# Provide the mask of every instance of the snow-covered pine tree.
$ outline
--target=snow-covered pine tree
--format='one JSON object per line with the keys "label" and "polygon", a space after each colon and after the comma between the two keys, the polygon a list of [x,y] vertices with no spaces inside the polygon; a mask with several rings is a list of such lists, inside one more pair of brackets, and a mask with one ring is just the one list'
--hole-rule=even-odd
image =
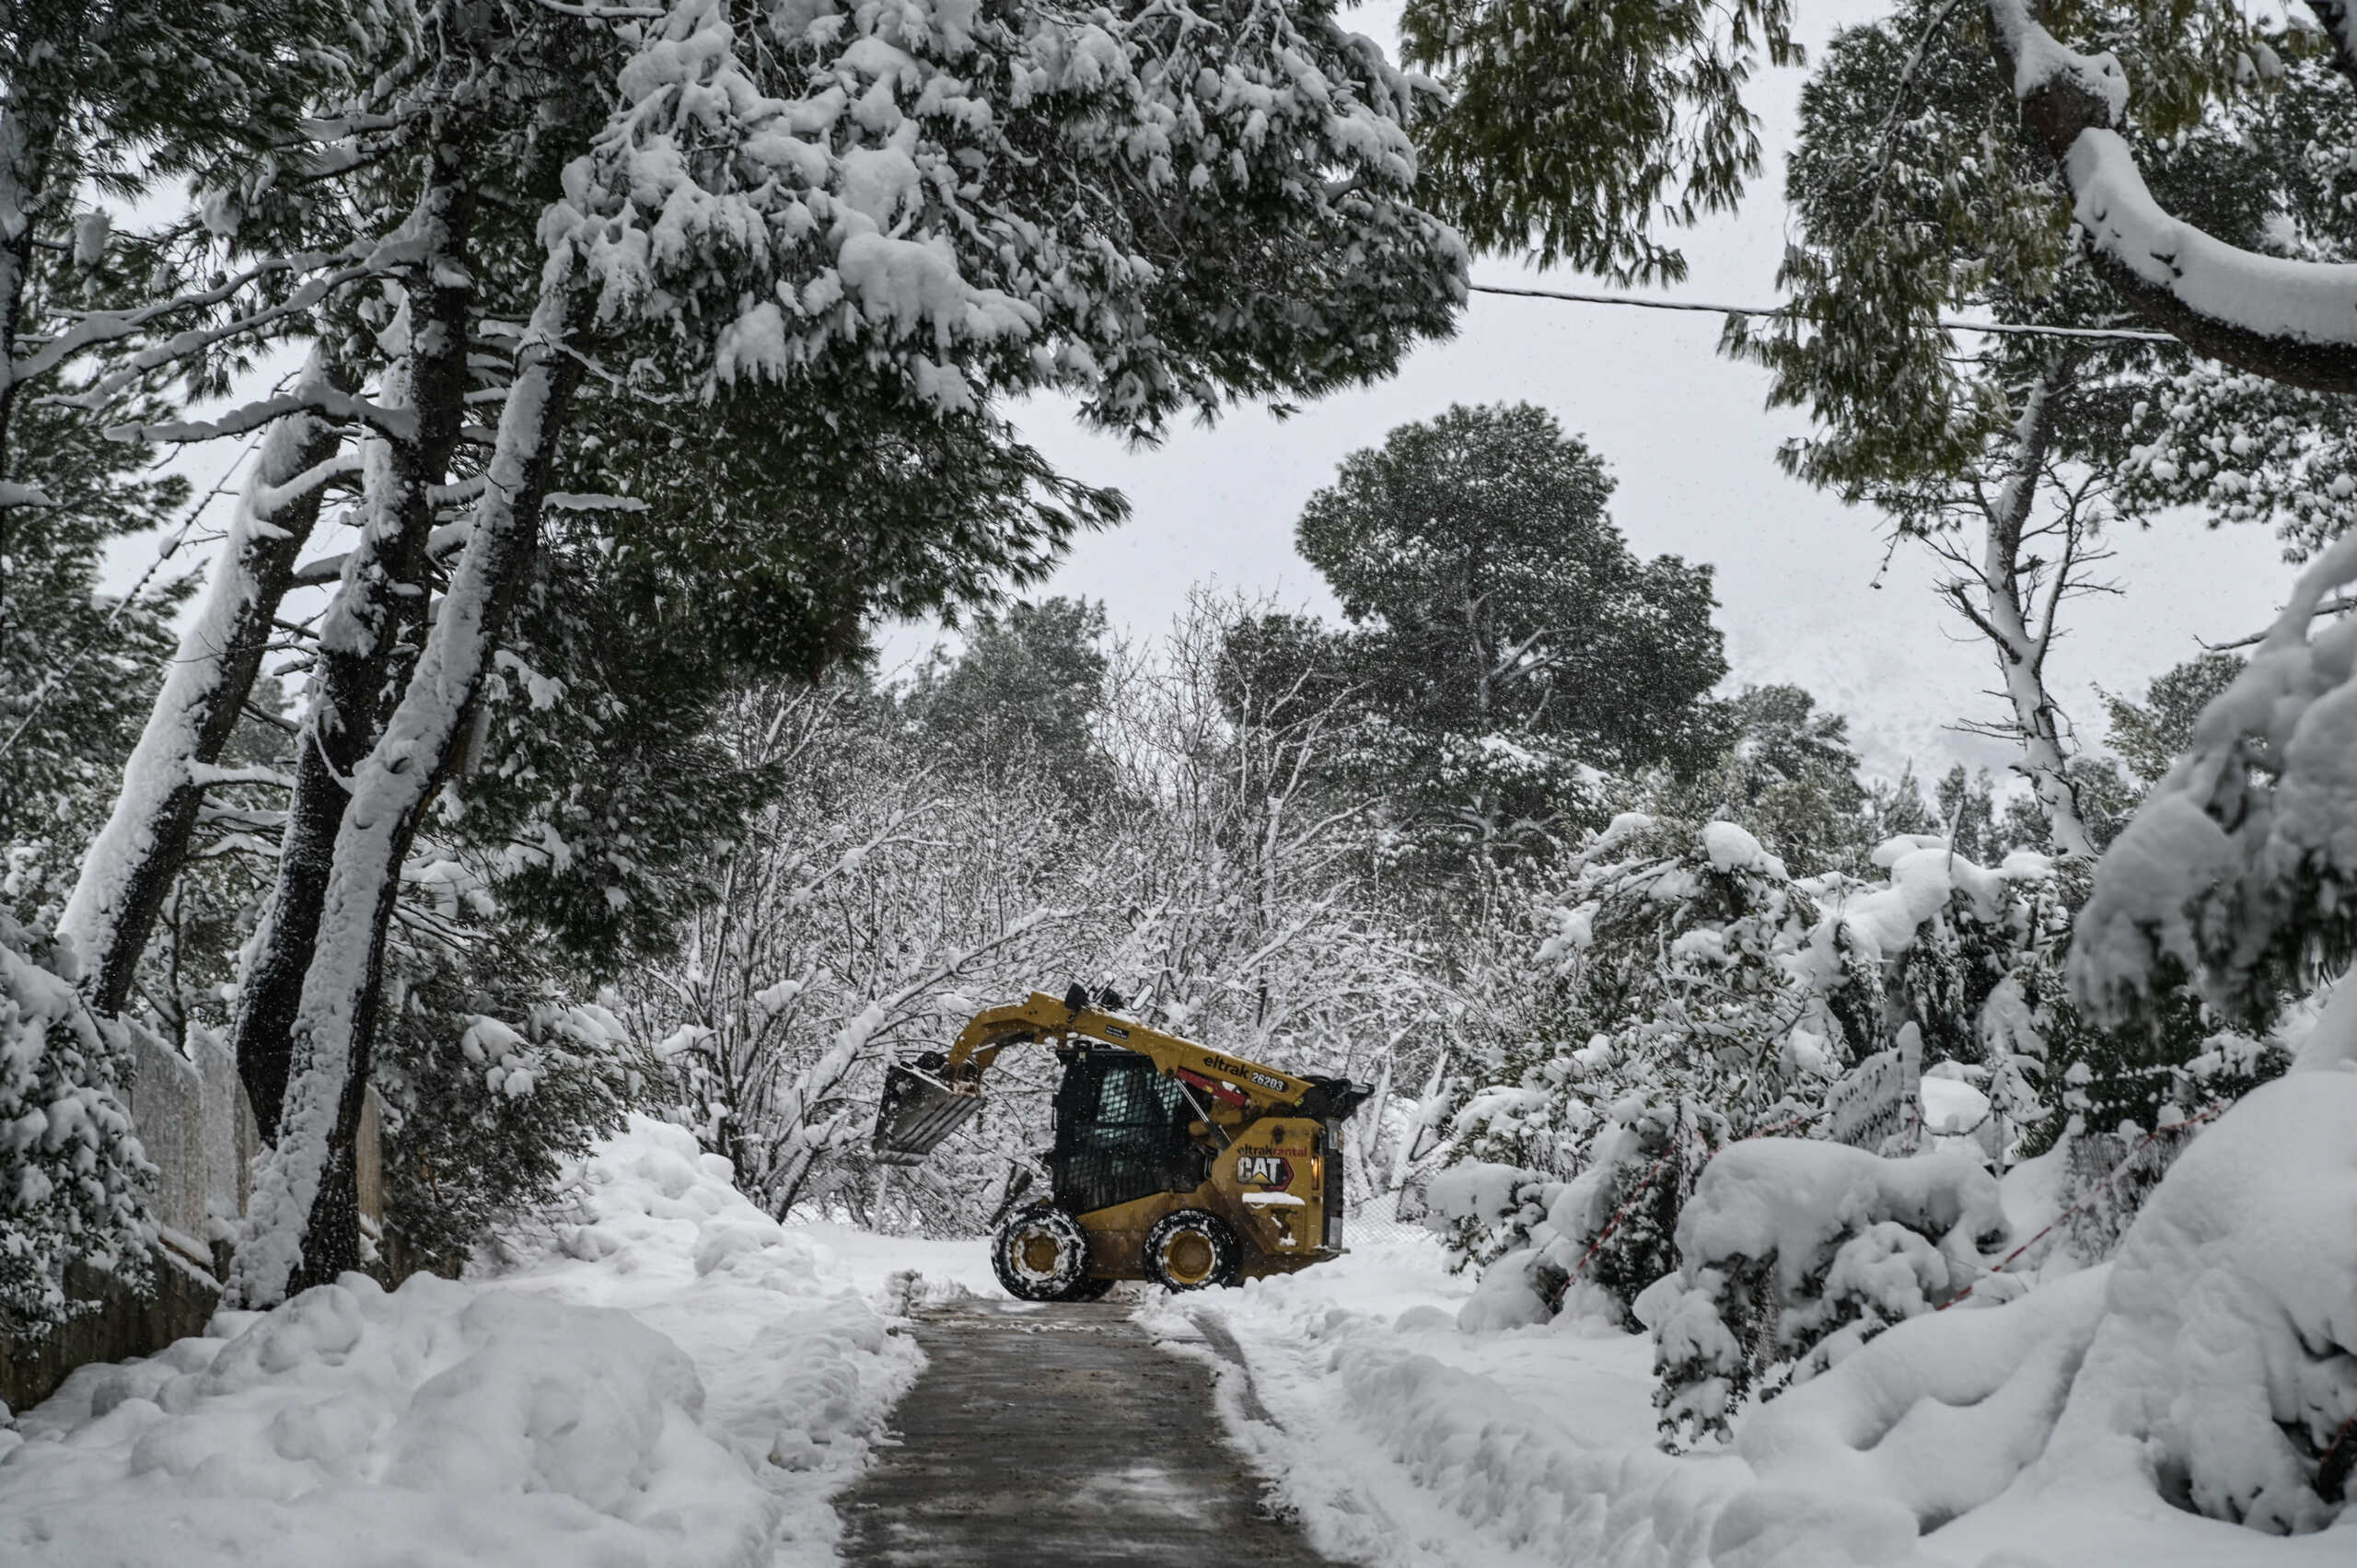
{"label": "snow-covered pine tree", "polygon": [[[168,525],[185,513],[191,490],[184,479],[153,474],[153,450],[105,440],[94,419],[44,400],[28,399],[13,416],[19,441],[6,452],[5,482],[41,492],[46,504],[11,507],[0,552],[0,840],[8,855],[0,874],[0,904],[28,919],[45,907],[51,919],[73,886],[74,867],[100,824],[155,690],[156,674],[169,648],[169,620],[188,586],[168,575],[116,597],[99,591],[102,553],[109,540]],[[60,263],[44,252],[37,256],[36,270],[52,270]],[[36,287],[27,302],[38,307],[47,292]]]}
{"label": "snow-covered pine tree", "polygon": [[1716,747],[1718,725],[1705,695],[1724,672],[1708,570],[1671,557],[1639,560],[1604,511],[1612,483],[1600,459],[1544,411],[1527,404],[1464,407],[1391,431],[1382,446],[1346,457],[1335,482],[1311,497],[1296,528],[1299,548],[1336,593],[1351,623],[1307,668],[1352,690],[1364,716],[1341,765],[1359,788],[1378,796],[1395,843],[1386,856],[1417,880],[1488,899],[1481,879],[1525,857],[1543,857],[1604,819],[1601,777],[1662,763],[1689,771]]}
{"label": "snow-covered pine tree", "polygon": [[[304,203],[300,120],[319,95],[351,79],[356,43],[383,29],[384,7],[284,0],[231,10],[161,0],[124,5],[65,1],[13,8],[0,24],[0,75],[10,89],[0,111],[0,561],[12,555],[11,530],[41,496],[34,466],[99,444],[110,425],[148,433],[171,428],[168,407],[140,403],[171,375],[194,391],[218,393],[261,334],[299,309],[297,277],[349,257],[256,258],[230,238],[236,208],[283,183]],[[118,1010],[171,872],[184,854],[198,788],[180,777],[189,764],[210,765],[235,723],[244,691],[195,714],[187,698],[204,679],[200,668],[166,706],[187,720],[183,749],[136,770],[160,784],[140,796],[142,821],[107,834],[100,880],[112,902],[99,910],[86,895],[70,900],[60,933],[75,946],[103,1013]],[[121,203],[182,180],[199,196],[198,209],[152,232],[117,232]],[[267,608],[221,647],[232,660],[257,656]],[[215,574],[215,604],[241,594],[236,570]],[[128,480],[107,486],[119,503],[138,507],[145,486]],[[0,638],[10,620],[6,567],[0,565]],[[94,492],[78,491],[64,505],[90,506]],[[223,615],[206,613],[208,631],[228,629]],[[289,565],[300,538],[279,552]]]}
{"label": "snow-covered pine tree", "polygon": [[1859,760],[1852,747],[1845,715],[1819,708],[1812,693],[1794,685],[1748,686],[1725,702],[1722,714],[1729,738],[1714,760],[1683,776],[1665,769],[1651,770],[1642,781],[1643,797],[1657,815],[1691,820],[1726,819],[1747,829],[1801,877],[1836,870],[1860,875],[1869,869],[1868,854],[1882,838],[1869,791],[1858,781]]}

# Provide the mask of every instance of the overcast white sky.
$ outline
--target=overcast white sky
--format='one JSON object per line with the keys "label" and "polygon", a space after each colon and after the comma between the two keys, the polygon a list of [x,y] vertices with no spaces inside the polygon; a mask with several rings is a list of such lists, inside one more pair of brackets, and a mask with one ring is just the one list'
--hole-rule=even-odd
{"label": "overcast white sky", "polygon": [[[1612,513],[1636,550],[1713,563],[1734,683],[1794,680],[1845,714],[1872,772],[1943,771],[1956,758],[2003,770],[2008,749],[1947,728],[1962,716],[2001,717],[1988,661],[1935,603],[1921,552],[1900,549],[1875,587],[1886,552],[1877,519],[1785,478],[1772,460],[1778,443],[1804,427],[1795,412],[1764,411],[1765,375],[1717,356],[1718,317],[1474,296],[1456,339],[1417,352],[1390,382],[1322,401],[1281,424],[1258,408],[1238,409],[1213,429],[1180,428],[1159,448],[1141,453],[1076,427],[1062,404],[1041,401],[1020,413],[1026,435],[1071,473],[1128,493],[1135,514],[1124,528],[1083,540],[1045,591],[1101,599],[1118,629],[1145,635],[1165,628],[1192,584],[1207,579],[1331,615],[1334,603],[1292,546],[1295,517],[1345,454],[1454,403],[1524,400],[1545,405],[1603,456],[1619,482]],[[2083,601],[2049,669],[2071,714],[2100,740],[2096,686],[2128,691],[2212,642],[2262,627],[2292,581],[2271,539],[2253,531],[2212,532],[2189,515],[2117,540],[2119,598]],[[1686,238],[1692,275],[1677,296],[1712,302],[1769,302],[1782,243],[1782,166],[1802,72],[1769,72],[1755,85],[1772,166],[1741,213]],[[1873,13],[1861,0],[1805,0],[1800,12],[1807,42]],[[1399,5],[1382,0],[1350,12],[1352,24],[1392,45]],[[152,541],[125,541],[116,553],[111,586],[123,587],[155,557]],[[935,637],[928,628],[900,627],[887,641],[893,659],[911,657]],[[204,488],[230,459],[229,448],[189,454],[188,471]],[[1475,266],[1481,282],[1533,281],[1538,275],[1492,260]],[[1593,282],[1560,273],[1537,281],[1574,288]]]}

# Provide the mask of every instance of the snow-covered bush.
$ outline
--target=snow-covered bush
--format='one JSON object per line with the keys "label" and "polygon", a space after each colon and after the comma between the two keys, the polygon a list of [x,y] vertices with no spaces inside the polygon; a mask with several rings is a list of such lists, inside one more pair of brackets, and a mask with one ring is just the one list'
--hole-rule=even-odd
{"label": "snow-covered bush", "polygon": [[527,957],[495,942],[478,954],[442,954],[442,962],[399,979],[383,1024],[374,1079],[389,1111],[385,1126],[385,1221],[421,1264],[453,1271],[496,1225],[531,1213],[554,1195],[564,1169],[621,1124],[625,1108],[644,1094],[655,1060],[606,1006],[569,1000],[560,987],[534,977]]}
{"label": "snow-covered bush", "polygon": [[2357,947],[2357,841],[2347,830],[2357,808],[2348,759],[2357,704],[2357,621],[2343,618],[2310,633],[2323,602],[2357,577],[2357,534],[2332,543],[2303,575],[2282,616],[2230,685],[2203,708],[2190,749],[2153,790],[2105,857],[2077,930],[2070,968],[2074,992],[2098,1014],[2146,1013],[2189,975],[2206,998],[2238,1024],[2264,1027],[2285,1000],[2305,993],[2318,976],[2343,969]]}
{"label": "snow-covered bush", "polygon": [[43,933],[21,926],[0,907],[0,1327],[27,1342],[92,1305],[70,1300],[65,1270],[76,1262],[113,1275],[134,1289],[146,1288],[154,1236],[141,1191],[154,1178],[124,1103],[132,1058],[124,1024],[97,1018],[75,986],[73,955],[52,950]]}
{"label": "snow-covered bush", "polygon": [[1451,1165],[1433,1176],[1424,1189],[1424,1225],[1441,1235],[1454,1269],[1484,1268],[1504,1255],[1530,1249],[1534,1229],[1545,1220],[1550,1200],[1562,1183],[1549,1181],[1518,1166],[1472,1158]]}
{"label": "snow-covered bush", "polygon": [[464,1283],[419,1274],[389,1293],[359,1272],[302,1293],[268,1313],[220,1312],[205,1330],[144,1359],[79,1367],[54,1396],[0,1429],[0,1562],[61,1564],[192,1562],[296,1568],[354,1557],[382,1563],[481,1563],[552,1568],[595,1562],[660,1568],[801,1561],[837,1529],[825,1497],[854,1471],[922,1359],[810,1242],[784,1232],[732,1189],[726,1162],[702,1152],[687,1130],[635,1115],[568,1167],[565,1206],[542,1223],[504,1233]]}
{"label": "snow-covered bush", "polygon": [[1698,829],[1631,813],[1620,817],[1573,862],[1571,885],[1552,911],[1557,931],[1537,956],[1562,988],[1566,1012],[1588,1043],[1573,1060],[1581,1072],[1556,1079],[1690,1093],[1717,1108],[1740,1133],[1814,1108],[1817,1082],[1846,1057],[1842,1019],[1827,1005],[1847,966],[1807,940],[1820,920],[1817,902],[1752,834],[1729,821],[1711,821]]}
{"label": "snow-covered bush", "polygon": [[1955,1299],[1980,1275],[1980,1247],[2003,1236],[2005,1225],[1995,1179],[1970,1156],[1951,1149],[1915,1158],[1888,1159],[1844,1146],[1795,1139],[1760,1139],[1732,1145],[1711,1161],[1678,1223],[1678,1272],[1652,1286],[1637,1308],[1655,1331],[1660,1425],[1667,1441],[1689,1443],[1727,1434],[1736,1409],[1753,1392],[1766,1399],[1824,1370],[1888,1327]]}
{"label": "snow-covered bush", "polygon": [[1585,1149],[1586,1167],[1568,1180],[1547,1180],[1512,1167],[1477,1161],[1452,1167],[1434,1176],[1429,1187],[1433,1218],[1458,1267],[1485,1265],[1476,1297],[1460,1314],[1460,1325],[1469,1330],[1496,1329],[1545,1320],[1564,1307],[1576,1284],[1584,1306],[1636,1330],[1633,1304],[1645,1288],[1678,1266],[1673,1238],[1678,1217],[1701,1172],[1726,1137],[1726,1120],[1693,1098],[1658,1101],[1634,1093],[1606,1108]]}

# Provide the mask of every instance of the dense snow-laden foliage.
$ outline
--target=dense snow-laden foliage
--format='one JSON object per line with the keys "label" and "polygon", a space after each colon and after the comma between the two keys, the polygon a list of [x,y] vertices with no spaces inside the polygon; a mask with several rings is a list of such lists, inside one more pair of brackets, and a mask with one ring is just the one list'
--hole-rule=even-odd
{"label": "dense snow-laden foliage", "polygon": [[2046,1448],[2073,1376],[2104,1308],[2108,1265],[2065,1276],[1996,1306],[1976,1297],[1957,1310],[1913,1317],[1891,1327],[1813,1378],[1788,1386],[1775,1400],[1743,1414],[1731,1446],[1766,1482],[1891,1499],[1928,1530],[1998,1498]]}
{"label": "dense snow-laden foliage", "polygon": [[[349,807],[315,788],[300,819],[332,846],[315,890],[301,884],[321,854],[288,855],[278,904],[320,911],[270,954],[301,989],[253,1051],[287,1062],[284,1123],[257,1105],[277,1139],[258,1184],[252,1243],[239,1253],[238,1289],[261,1301],[349,1243],[342,1155],[377,987],[385,887],[463,738],[468,711],[499,648],[544,504],[554,505],[573,390],[601,343],[631,343],[633,389],[721,401],[724,390],[761,382],[955,416],[1042,385],[1076,389],[1091,416],[1145,436],[1179,407],[1209,412],[1236,394],[1318,392],[1388,369],[1411,340],[1443,331],[1461,292],[1462,251],[1451,232],[1411,206],[1406,83],[1318,11],[1255,6],[1216,19],[1145,10],[1128,20],[877,5],[826,17],[793,6],[753,17],[711,0],[688,0],[625,37],[614,105],[539,224],[549,258],[525,323],[482,321],[516,343],[493,443],[466,503],[465,542],[431,628],[368,573],[349,571],[330,626],[379,664],[405,627],[419,649],[391,701],[356,668],[347,708],[373,703],[383,714],[352,761]],[[425,542],[433,494],[456,459],[466,298],[465,180],[446,163],[421,198],[412,239],[443,259],[424,280],[451,319],[401,337],[389,394],[419,409],[413,432],[390,428],[390,467],[363,490],[386,561]]]}
{"label": "dense snow-laden foliage", "polygon": [[[888,1062],[946,1049],[971,1012],[1079,981],[1121,997],[1118,1009],[1251,1059],[1384,1084],[1345,1176],[1361,1197],[1391,1180],[1434,1037],[1446,1031],[1438,997],[1410,944],[1358,884],[1329,812],[1304,806],[1298,782],[1322,742],[1320,723],[1277,714],[1223,683],[1225,649],[1246,610],[1202,597],[1161,643],[1087,658],[1086,620],[1045,608],[981,637],[903,698],[853,681],[757,695],[733,723],[747,754],[783,769],[780,793],[718,866],[717,893],[687,921],[679,957],[643,968],[628,987],[633,1029],[663,1051],[669,1110],[734,1164],[748,1192],[773,1214],[844,1214],[876,1226],[962,1235],[992,1224],[1018,1186],[1038,1180],[1053,1064],[1044,1052],[1011,1051],[992,1070],[986,1110],[919,1167],[887,1170],[865,1147]],[[1074,673],[1046,710],[1071,721],[1051,744],[1037,733],[1036,659]],[[1079,647],[1025,647],[1079,633]]]}
{"label": "dense snow-laden foliage", "polygon": [[538,1211],[596,1140],[620,1130],[627,1107],[644,1097],[655,1060],[607,1006],[571,1000],[517,944],[493,939],[476,950],[396,955],[374,1079],[387,1111],[383,1132],[384,1222],[414,1260],[446,1267],[464,1259],[485,1237]]}
{"label": "dense snow-laden foliage", "polygon": [[1499,1062],[1507,1073],[1460,1085],[1451,1100],[1447,1168],[1427,1185],[1433,1217],[1460,1263],[1487,1266],[1473,1313],[1486,1322],[1532,1321],[1576,1308],[1633,1323],[1636,1298],[1684,1260],[1677,1235],[1683,1206],[1723,1145],[1761,1136],[1843,1144],[1870,1156],[1956,1155],[1994,1170],[2060,1145],[2061,1202],[2074,1215],[2062,1239],[2081,1258],[2105,1257],[2141,1201],[2210,1112],[2282,1068],[2281,1046],[2212,1028],[2190,1003],[2174,1008],[2166,1060],[2156,1065],[2124,1059],[2133,1044],[2081,1021],[2063,991],[2072,877],[2040,855],[2017,851],[1993,870],[1971,862],[1938,835],[1902,835],[1873,852],[1874,879],[1837,873],[1796,880],[1747,831],[1724,821],[1695,827],[1628,814],[1575,858],[1569,889],[1541,907],[1549,934],[1525,982],[1546,999],[1519,1022],[1534,1033]]}
{"label": "dense snow-laden foliage", "polygon": [[126,1109],[130,1052],[122,1024],[95,1017],[73,982],[72,956],[53,951],[39,931],[28,931],[0,908],[0,1325],[29,1337],[87,1308],[68,1295],[66,1268],[77,1262],[144,1289],[155,1237],[139,1189],[153,1175]]}
{"label": "dense snow-laden foliage", "polygon": [[1887,1327],[1955,1300],[1980,1276],[1980,1250],[2006,1233],[1996,1181],[1970,1154],[1952,1149],[1920,1157],[1885,1158],[1856,1148],[1794,1139],[1759,1139],[1735,1144],[1713,1157],[1678,1221],[1678,1272],[1657,1282],[1636,1304],[1655,1335],[1662,1428],[1674,1443],[1725,1435],[1737,1407],[1755,1391],[1765,1399],[1834,1365]]}
{"label": "dense snow-laden foliage", "polygon": [[2326,597],[2357,578],[2357,536],[2343,536],[2305,573],[2284,614],[2230,685],[2209,703],[2195,728],[2192,748],[2154,789],[2103,863],[2078,926],[2071,964],[2073,986],[2096,1010],[2126,1010],[2189,974],[2227,1015],[2263,1028],[2285,998],[2303,994],[2319,974],[2337,970],[2354,950],[2346,892],[2357,872],[2346,824],[2357,818],[2357,794],[2349,765],[2357,704],[2357,621],[2310,626]]}
{"label": "dense snow-laden foliage", "polygon": [[[1427,1226],[1445,1229],[1450,1252],[1462,1264],[1485,1264],[1477,1294],[1458,1316],[1469,1331],[1542,1322],[1559,1313],[1604,1317],[1631,1330],[1640,1324],[1631,1306],[1646,1288],[1677,1268],[1674,1229],[1699,1178],[1726,1137],[1725,1119],[1696,1098],[1655,1101],[1633,1093],[1603,1109],[1602,1129],[1586,1145],[1586,1167],[1568,1180],[1548,1179],[1515,1167],[1473,1161],[1447,1167],[1429,1179]],[[1481,1147],[1480,1123],[1469,1129],[1462,1111],[1457,1126]]]}
{"label": "dense snow-laden foliage", "polygon": [[[1984,1289],[1957,1309],[1905,1322],[1743,1420],[1734,1447],[1766,1478],[1894,1494],[1931,1527],[2013,1492],[2033,1508],[2073,1498],[2168,1516],[2155,1500],[2274,1532],[2316,1530],[2343,1511],[2348,1450],[2337,1480],[2323,1469],[2357,1411],[2357,1365],[2347,1324],[2357,1301],[2351,1206],[2357,1196],[2345,1131],[2357,1079],[2340,1070],[2298,1074],[2251,1092],[2173,1166],[2110,1263],[2044,1282],[1992,1308]],[[2249,1553],[2221,1541],[2217,1556]]]}
{"label": "dense snow-laden foliage", "polygon": [[[2347,1132],[2357,1109],[2357,1074],[2330,1060],[2254,1090],[2183,1154],[2138,1216],[2110,1269],[2104,1318],[2096,1330],[2054,1434],[2063,1468],[2132,1479],[2182,1495],[2202,1513],[2278,1533],[2318,1529],[2340,1513],[2352,1461],[2347,1442],[2357,1415],[2357,1166]],[[2321,1472],[2328,1454],[2340,1473]]]}
{"label": "dense snow-laden foliage", "polygon": [[718,0],[682,0],[654,25],[617,80],[622,102],[547,221],[596,293],[600,315],[666,318],[709,348],[712,377],[786,378],[834,363],[842,345],[943,408],[963,408],[985,388],[1054,384],[1073,389],[1097,419],[1145,430],[1185,405],[1210,412],[1237,393],[1320,389],[1384,370],[1411,338],[1442,331],[1462,288],[1463,250],[1451,231],[1411,204],[1415,157],[1402,127],[1412,89],[1371,44],[1341,31],[1323,8],[1252,2],[1192,12],[1150,6],[1072,16],[1045,7],[881,3],[785,6],[751,20]]}

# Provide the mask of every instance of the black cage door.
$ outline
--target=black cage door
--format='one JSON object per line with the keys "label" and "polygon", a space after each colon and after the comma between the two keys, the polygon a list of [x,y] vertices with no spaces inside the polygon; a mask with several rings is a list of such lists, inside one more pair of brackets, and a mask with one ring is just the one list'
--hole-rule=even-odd
{"label": "black cage door", "polygon": [[1178,1081],[1159,1074],[1150,1061],[1127,1051],[1091,1051],[1073,1058],[1056,1097],[1056,1140],[1049,1160],[1058,1205],[1075,1213],[1086,1213],[1163,1192],[1193,1191],[1205,1178],[1205,1153],[1185,1132],[1196,1113]]}

